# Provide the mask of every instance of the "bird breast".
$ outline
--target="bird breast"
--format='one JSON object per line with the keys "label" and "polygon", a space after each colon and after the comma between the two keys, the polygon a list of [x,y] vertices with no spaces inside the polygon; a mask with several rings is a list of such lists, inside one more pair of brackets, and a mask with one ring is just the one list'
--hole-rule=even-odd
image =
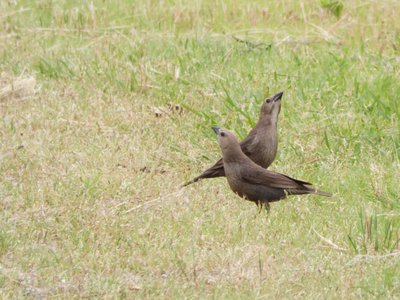
{"label": "bird breast", "polygon": [[251,159],[257,164],[264,168],[267,168],[273,161],[275,157],[277,150],[277,138],[270,134],[266,134],[261,138],[256,138],[252,146],[253,150]]}
{"label": "bird breast", "polygon": [[229,184],[231,188],[234,192],[238,192],[240,190],[241,182],[240,167],[241,167],[240,163],[233,162],[231,163],[224,163],[225,174],[227,178]]}

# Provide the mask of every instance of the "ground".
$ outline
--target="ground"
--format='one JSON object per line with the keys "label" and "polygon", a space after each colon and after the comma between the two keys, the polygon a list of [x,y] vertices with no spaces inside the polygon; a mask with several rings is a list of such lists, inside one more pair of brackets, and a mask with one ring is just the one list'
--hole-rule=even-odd
{"label": "ground", "polygon": [[[0,294],[2,298],[129,298],[273,299],[400,298],[400,186],[400,101],[400,2],[396,1],[227,1],[22,1],[0,1],[0,206]],[[215,162],[221,154],[211,125],[227,127],[243,139],[257,120],[261,102],[266,96],[284,91],[279,122],[279,154],[270,169],[314,183],[317,188],[333,193],[333,197],[297,196],[272,204],[269,213],[259,213],[256,206],[232,193],[224,178],[203,181],[182,189],[181,185]]]}

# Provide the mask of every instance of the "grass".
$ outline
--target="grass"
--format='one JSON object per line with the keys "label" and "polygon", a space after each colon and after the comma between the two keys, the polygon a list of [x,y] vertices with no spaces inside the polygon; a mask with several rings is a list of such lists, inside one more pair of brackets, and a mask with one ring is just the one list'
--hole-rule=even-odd
{"label": "grass", "polygon": [[[400,239],[400,133],[398,96],[400,92],[400,26],[397,1],[272,1],[267,3],[242,1],[204,1],[0,1],[0,143],[0,193],[2,214],[0,220],[0,294],[2,298],[234,298],[400,298]],[[284,90],[279,126],[279,153],[271,169],[314,183],[318,188],[334,193],[330,199],[313,196],[295,197],[273,204],[269,214],[258,214],[256,206],[235,196],[223,178],[204,181],[182,190],[178,187],[212,164],[221,154],[210,126],[217,124],[230,129],[243,139],[256,120],[263,97]]]}

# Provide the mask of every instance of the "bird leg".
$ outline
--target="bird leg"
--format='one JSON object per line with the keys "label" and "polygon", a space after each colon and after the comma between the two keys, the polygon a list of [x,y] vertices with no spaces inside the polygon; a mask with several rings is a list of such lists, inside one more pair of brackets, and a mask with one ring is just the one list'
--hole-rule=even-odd
{"label": "bird leg", "polygon": [[258,213],[261,213],[262,209],[264,208],[268,214],[270,211],[270,205],[268,201],[265,202],[261,201],[257,201]]}
{"label": "bird leg", "polygon": [[256,206],[257,204],[258,209],[258,213],[260,214],[262,210],[263,206],[261,201],[257,201]]}
{"label": "bird leg", "polygon": [[268,215],[270,211],[270,206],[269,202],[264,202],[263,205],[264,203],[264,207],[267,213]]}

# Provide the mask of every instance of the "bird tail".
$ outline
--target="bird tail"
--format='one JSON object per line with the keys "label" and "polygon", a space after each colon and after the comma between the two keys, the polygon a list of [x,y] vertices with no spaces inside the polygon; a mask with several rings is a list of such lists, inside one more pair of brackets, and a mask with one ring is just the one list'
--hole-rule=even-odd
{"label": "bird tail", "polygon": [[212,178],[221,177],[225,176],[224,168],[219,165],[218,162],[213,166],[205,171],[200,175],[189,181],[183,185],[181,186],[184,187],[185,187],[202,179],[208,178]]}
{"label": "bird tail", "polygon": [[198,176],[182,185],[182,187],[185,187],[202,179],[209,178],[214,178],[224,176],[219,173],[213,173],[205,171],[204,173]]}
{"label": "bird tail", "polygon": [[320,191],[316,189],[303,186],[303,188],[299,189],[293,189],[287,190],[288,194],[295,195],[314,194],[323,196],[327,197],[331,197],[332,195],[332,194],[322,191]]}
{"label": "bird tail", "polygon": [[202,178],[199,176],[187,182],[180,187],[185,187],[200,180]]}

